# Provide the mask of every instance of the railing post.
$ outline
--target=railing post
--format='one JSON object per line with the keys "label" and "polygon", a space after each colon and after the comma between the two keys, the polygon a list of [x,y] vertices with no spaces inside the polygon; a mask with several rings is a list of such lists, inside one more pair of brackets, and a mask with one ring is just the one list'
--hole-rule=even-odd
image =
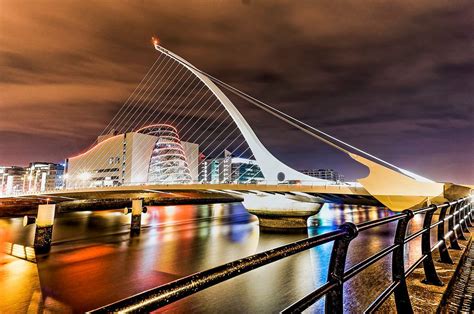
{"label": "railing post", "polygon": [[463,208],[463,202],[459,202],[461,203],[458,203],[457,212],[457,214],[455,214],[456,220],[455,226],[458,225],[458,227],[456,230],[457,234],[457,238],[460,240],[467,240],[464,235],[463,232],[464,232],[463,228],[462,219],[462,215],[461,215]]}
{"label": "railing post", "polygon": [[468,205],[467,201],[464,201],[461,203],[462,209],[460,212],[460,216],[462,223],[462,231],[465,233],[470,233],[469,228],[468,230],[467,217],[466,212]]}
{"label": "railing post", "polygon": [[325,300],[325,313],[343,313],[343,279],[345,268],[347,252],[350,243],[358,234],[358,230],[356,225],[348,221],[339,227],[347,233],[342,237],[334,241],[334,243],[330,259],[328,271],[328,280],[331,284],[336,282],[337,286],[327,293]]}
{"label": "railing post", "polygon": [[422,235],[421,245],[422,247],[422,254],[427,257],[423,260],[423,264],[425,276],[423,283],[435,285],[439,286],[443,286],[442,282],[439,278],[436,271],[432,257],[430,236],[431,230],[430,228],[432,220],[432,216],[437,209],[437,205],[431,205],[432,210],[427,211],[424,218],[423,227],[426,231]]}
{"label": "railing post", "polygon": [[461,248],[458,243],[457,240],[457,235],[455,229],[454,231],[455,221],[455,216],[454,214],[457,209],[459,204],[454,204],[456,205],[451,206],[449,214],[454,216],[452,216],[449,220],[448,223],[448,230],[451,231],[449,238],[451,246],[450,248],[453,249],[457,250],[461,250]]}
{"label": "railing post", "polygon": [[472,225],[471,218],[471,207],[472,205],[469,198],[468,200],[467,198],[466,203],[465,218],[466,224],[468,228],[473,227]]}
{"label": "railing post", "polygon": [[468,200],[468,204],[469,204],[467,211],[468,209],[468,220],[470,224],[471,227],[472,225],[472,201],[470,197]]}
{"label": "railing post", "polygon": [[467,198],[467,201],[466,199],[468,206],[469,204],[468,209],[468,211],[471,222],[472,224],[472,216],[471,218],[472,210],[472,204],[473,200],[472,199],[473,197],[471,196]]}
{"label": "railing post", "polygon": [[474,196],[471,196],[468,201],[470,205],[469,210],[470,210],[469,212],[469,216],[472,223],[473,221],[473,216],[474,218],[473,212],[474,214],[473,205],[473,201],[474,203],[473,198]]}
{"label": "railing post", "polygon": [[443,219],[443,223],[439,224],[438,227],[438,241],[442,241],[439,246],[439,248],[440,262],[449,264],[453,264],[453,262],[450,256],[448,249],[446,245],[445,234],[445,221],[444,221],[446,214],[447,210],[451,207],[449,202],[446,202],[447,206],[442,208],[441,209],[439,216],[439,220],[437,221],[442,221]]}
{"label": "railing post", "polygon": [[409,210],[404,210],[403,212],[406,216],[402,219],[398,221],[394,242],[398,247],[392,252],[392,280],[399,283],[394,292],[396,307],[398,313],[413,313],[413,311],[410,300],[406,283],[405,274],[404,242],[409,221],[414,217],[413,211]]}

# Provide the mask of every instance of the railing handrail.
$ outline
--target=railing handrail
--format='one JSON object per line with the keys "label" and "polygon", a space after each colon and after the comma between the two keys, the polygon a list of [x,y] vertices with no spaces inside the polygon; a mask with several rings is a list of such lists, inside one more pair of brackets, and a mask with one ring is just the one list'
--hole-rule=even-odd
{"label": "railing handrail", "polygon": [[[313,247],[330,242],[349,233],[349,231],[342,229],[333,231],[288,244],[221,265],[213,268],[195,273],[181,278],[161,286],[143,292],[131,297],[112,304],[115,310],[119,311],[126,307],[132,310],[136,308],[127,301],[130,299],[142,295],[146,297],[153,295],[157,295],[152,305],[163,306],[184,297],[182,294],[177,299],[173,292],[182,292],[186,296],[200,290],[200,286],[208,287],[252,270],[306,250]],[[146,302],[141,302],[138,306],[145,306],[144,311],[151,305]],[[101,308],[108,313],[108,306]],[[192,285],[192,287],[184,288],[187,284]]]}
{"label": "railing handrail", "polygon": [[[357,225],[349,222],[342,225],[336,230],[281,246],[190,275],[91,311],[90,313],[98,313],[144,311],[153,310],[164,306],[207,288],[255,269],[320,245],[334,241],[328,273],[328,281],[308,295],[286,308],[283,312],[298,312],[307,308],[326,294],[326,309],[330,308],[334,311],[342,310],[342,288],[344,283],[389,254],[403,256],[404,244],[422,235],[423,254],[408,270],[404,270],[404,258],[396,261],[392,259],[392,271],[398,268],[398,274],[394,273],[392,282],[372,303],[367,310],[371,311],[376,310],[395,291],[395,299],[398,311],[412,308],[408,297],[405,280],[418,265],[424,263],[427,282],[437,284],[438,277],[434,268],[429,268],[432,261],[431,252],[437,248],[441,250],[445,240],[458,229],[463,228],[462,223],[470,225],[472,210],[471,202],[466,202],[473,197],[469,196],[439,205],[433,205],[413,211],[408,209],[402,213],[372,221],[361,223]],[[350,241],[357,237],[358,233],[367,230],[396,221],[398,222],[394,244],[390,245],[348,269],[344,271],[345,259]],[[464,214],[452,229],[443,235],[443,240],[438,241],[433,248],[430,244],[430,230],[439,225],[456,217]],[[414,216],[425,212],[425,220],[422,229],[413,233],[407,239],[406,234],[408,222]],[[430,219],[436,210],[441,209],[445,211],[456,206],[455,210],[448,216],[440,215],[439,221],[432,224]]]}

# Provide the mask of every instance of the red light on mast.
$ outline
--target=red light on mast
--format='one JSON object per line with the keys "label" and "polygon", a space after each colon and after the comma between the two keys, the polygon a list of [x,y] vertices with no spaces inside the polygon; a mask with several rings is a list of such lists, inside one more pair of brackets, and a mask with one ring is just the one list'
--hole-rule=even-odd
{"label": "red light on mast", "polygon": [[153,46],[154,44],[155,46],[160,44],[160,40],[159,39],[157,36],[153,36],[152,39]]}

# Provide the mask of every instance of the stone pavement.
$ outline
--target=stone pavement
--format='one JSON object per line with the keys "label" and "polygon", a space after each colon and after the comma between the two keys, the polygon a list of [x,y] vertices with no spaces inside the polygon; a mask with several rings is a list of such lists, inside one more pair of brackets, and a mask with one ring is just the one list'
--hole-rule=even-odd
{"label": "stone pavement", "polygon": [[473,303],[474,295],[474,246],[471,244],[463,264],[460,269],[450,292],[447,297],[445,307],[440,311],[443,313],[474,313],[474,301]]}
{"label": "stone pavement", "polygon": [[[466,280],[463,286],[456,289],[454,285],[458,282],[461,271],[461,267],[467,263],[468,254],[473,265],[474,256],[473,247],[470,235],[474,233],[474,228],[470,228],[470,233],[465,235],[468,240],[462,240],[458,239],[458,243],[462,248],[462,250],[456,250],[450,249],[449,252],[454,264],[448,264],[439,262],[439,254],[437,249],[433,253],[433,258],[438,276],[444,284],[443,286],[429,285],[423,283],[425,277],[422,265],[416,269],[407,279],[407,284],[411,302],[414,313],[473,313],[469,309],[465,312],[460,311],[462,305],[455,308],[448,308],[449,303],[453,306],[460,303],[461,299],[448,298],[456,291],[459,296],[460,289],[466,288],[466,282],[470,282],[470,299],[472,299],[472,292],[474,289],[474,284],[473,280]],[[394,301],[393,294],[379,309],[376,313],[397,313]],[[449,241],[447,242],[448,248],[450,247]],[[474,276],[474,270],[471,275]]]}

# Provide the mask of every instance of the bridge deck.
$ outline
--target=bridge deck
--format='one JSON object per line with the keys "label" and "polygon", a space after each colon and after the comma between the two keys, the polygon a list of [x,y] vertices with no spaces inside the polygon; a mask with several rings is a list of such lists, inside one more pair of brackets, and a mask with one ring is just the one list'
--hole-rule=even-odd
{"label": "bridge deck", "polygon": [[140,197],[140,193],[147,197],[153,193],[180,192],[207,192],[230,193],[235,195],[235,192],[246,193],[257,193],[259,192],[271,194],[294,194],[303,193],[318,198],[321,202],[342,203],[358,205],[381,205],[376,199],[367,192],[364,188],[346,185],[321,185],[277,184],[155,184],[147,185],[149,184],[138,185],[107,187],[89,188],[73,189],[16,195],[14,196],[0,196],[0,200],[15,199],[28,199],[49,198],[57,202],[69,200],[90,199],[96,199],[124,197]]}
{"label": "bridge deck", "polygon": [[[133,198],[156,199],[165,199],[171,197],[183,198],[181,194],[190,194],[183,197],[191,202],[210,197],[210,194],[221,194],[220,199],[225,195],[233,197],[237,200],[241,199],[239,193],[245,194],[250,193],[281,194],[292,195],[298,198],[302,193],[310,198],[312,202],[331,203],[378,206],[383,206],[363,188],[359,187],[338,185],[331,185],[323,186],[319,185],[257,184],[171,184],[161,185],[141,185],[72,189],[25,194],[10,196],[0,196],[0,207],[7,208],[33,207],[42,202],[47,198],[56,203],[61,203],[70,201],[93,200],[103,200],[118,199],[125,200]],[[216,201],[219,201],[217,196]]]}
{"label": "bridge deck", "polygon": [[[116,186],[112,187],[83,188],[62,190],[14,195],[17,197],[32,196],[36,195],[61,196],[67,196],[78,195],[88,193],[126,192],[157,191],[191,191],[207,190],[230,191],[252,191],[285,193],[298,192],[314,194],[329,194],[371,196],[363,187],[358,187],[343,185],[319,185],[275,184],[151,184],[153,185],[144,184],[142,185]],[[4,198],[13,196],[3,196]]]}

